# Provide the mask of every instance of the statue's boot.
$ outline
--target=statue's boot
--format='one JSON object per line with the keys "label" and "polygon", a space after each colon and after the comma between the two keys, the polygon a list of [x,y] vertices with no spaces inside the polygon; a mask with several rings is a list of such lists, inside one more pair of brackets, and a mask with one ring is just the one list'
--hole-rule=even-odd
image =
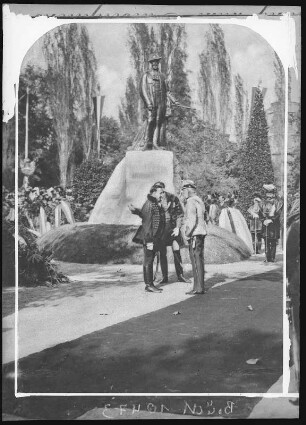
{"label": "statue's boot", "polygon": [[156,150],[165,150],[165,148],[157,145],[158,144],[153,143],[153,149]]}

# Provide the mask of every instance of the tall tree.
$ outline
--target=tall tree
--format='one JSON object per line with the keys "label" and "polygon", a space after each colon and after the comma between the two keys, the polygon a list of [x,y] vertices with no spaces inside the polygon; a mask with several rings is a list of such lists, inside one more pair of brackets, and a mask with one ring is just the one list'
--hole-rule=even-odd
{"label": "tall tree", "polygon": [[[29,65],[20,73],[18,99],[19,97],[18,135],[19,145],[18,149],[19,153],[19,160],[24,159],[25,149],[25,122],[27,95],[27,88],[29,92],[28,129],[28,153],[31,160],[35,160],[36,164],[36,169],[35,173],[30,179],[31,183],[38,185],[50,180],[50,185],[58,184],[56,149],[55,149],[55,136],[51,117],[48,105],[49,92],[47,79],[45,70]],[[15,116],[4,126],[3,143],[3,182],[6,186],[11,188],[14,183],[15,129]]]}
{"label": "tall tree", "polygon": [[199,76],[200,94],[200,98],[203,109],[203,120],[213,125],[224,133],[227,131],[227,125],[231,116],[231,83],[232,85],[230,57],[226,49],[223,31],[219,24],[211,24],[208,31],[205,34],[205,49],[200,55],[200,72]]}
{"label": "tall tree", "polygon": [[272,164],[271,153],[268,138],[268,128],[263,101],[263,96],[261,90],[257,88],[254,95],[254,101],[246,140],[241,147],[240,162],[241,165],[239,181],[239,191],[240,195],[242,212],[245,214],[252,201],[252,196],[255,191],[262,191],[263,184],[267,184],[274,183],[274,174]]}
{"label": "tall tree", "polygon": [[[188,76],[185,67],[187,58],[186,47],[186,32],[184,24],[161,24],[159,28],[159,36],[158,45],[159,43],[162,58],[161,63],[161,71],[166,75],[170,89],[177,100],[186,106],[190,106],[191,104],[190,88],[188,80]],[[186,109],[176,108],[172,122],[176,125],[181,125],[188,112]]]}
{"label": "tall tree", "polygon": [[274,152],[273,159],[273,164],[275,172],[275,181],[278,187],[283,188],[283,173],[282,173],[284,157],[284,136],[285,114],[285,76],[283,66],[277,54],[274,51],[274,70],[275,80],[274,89],[276,100],[271,105],[271,110],[272,110],[269,135],[270,133],[270,143],[272,147],[272,151]]}
{"label": "tall tree", "polygon": [[85,158],[88,159],[91,152],[91,144],[93,135],[92,133],[94,125],[93,112],[93,104],[92,97],[96,94],[97,82],[96,72],[97,70],[97,64],[96,59],[89,37],[87,29],[83,26],[80,27],[80,53],[83,61],[81,69],[82,97],[83,102],[82,109],[83,111],[80,125],[81,131],[81,139],[83,146],[83,150]]}
{"label": "tall tree", "polygon": [[52,114],[58,149],[60,177],[60,183],[65,188],[69,182],[69,168],[73,167],[72,156],[83,142],[83,150],[86,157],[90,149],[91,135],[89,131],[92,121],[91,99],[96,87],[95,73],[96,67],[96,61],[90,45],[86,28],[78,24],[70,24],[61,26],[45,35],[44,46],[44,52],[47,63],[47,76],[50,89],[50,109]]}
{"label": "tall tree", "polygon": [[235,94],[235,114],[234,118],[235,126],[235,132],[236,140],[240,146],[242,142],[246,128],[246,125],[245,125],[247,117],[248,102],[247,93],[244,87],[244,83],[242,77],[238,74],[234,76]]}
{"label": "tall tree", "polygon": [[119,119],[122,127],[124,131],[133,132],[138,126],[141,121],[139,115],[139,110],[138,106],[139,100],[139,90],[137,89],[133,76],[128,77],[126,87],[125,98],[121,100],[121,106],[119,109]]}

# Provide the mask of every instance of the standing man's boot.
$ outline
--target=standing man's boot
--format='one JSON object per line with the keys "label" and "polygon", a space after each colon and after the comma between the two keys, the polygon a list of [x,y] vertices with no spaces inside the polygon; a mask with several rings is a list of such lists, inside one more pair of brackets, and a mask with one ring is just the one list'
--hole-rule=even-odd
{"label": "standing man's boot", "polygon": [[161,280],[157,283],[159,285],[168,283],[168,270],[167,251],[167,247],[165,246],[161,246],[159,253],[160,257],[160,263],[162,275],[163,276]]}
{"label": "standing man's boot", "polygon": [[276,241],[273,241],[271,244],[271,260],[269,261],[274,262],[275,262],[276,252]]}
{"label": "standing man's boot", "polygon": [[150,266],[144,266],[145,280],[146,285],[145,287],[145,291],[150,292],[162,292],[162,289],[155,287],[153,283],[153,265],[148,265]]}
{"label": "standing man's boot", "polygon": [[267,249],[267,255],[266,253],[267,262],[271,262],[271,241],[268,240]]}
{"label": "standing man's boot", "polygon": [[181,258],[180,250],[173,250],[173,253],[175,268],[178,279],[179,282],[183,282],[190,283],[183,275],[182,259]]}

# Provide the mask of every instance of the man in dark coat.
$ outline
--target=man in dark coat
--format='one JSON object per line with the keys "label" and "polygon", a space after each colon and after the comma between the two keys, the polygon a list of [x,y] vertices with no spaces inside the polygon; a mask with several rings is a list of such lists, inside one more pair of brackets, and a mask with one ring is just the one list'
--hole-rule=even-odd
{"label": "man in dark coat", "polygon": [[276,246],[278,241],[280,237],[280,218],[283,206],[283,203],[277,199],[275,193],[276,189],[273,184],[267,184],[263,186],[266,191],[265,199],[260,210],[260,215],[263,225],[262,229],[263,229],[262,235],[265,241],[265,250],[266,258],[265,262],[275,262],[276,250]]}
{"label": "man in dark coat", "polygon": [[160,204],[163,193],[163,188],[159,185],[153,185],[150,190],[150,194],[147,195],[147,200],[144,204],[140,212],[142,220],[142,224],[137,231],[133,239],[133,242],[142,244],[144,251],[143,270],[145,286],[145,290],[148,292],[161,292],[162,289],[155,287],[153,283],[153,264],[156,253],[160,250],[165,227],[165,217],[164,212]]}
{"label": "man in dark coat", "polygon": [[[165,215],[165,227],[164,232],[160,246],[160,260],[162,275],[162,280],[158,283],[163,284],[168,283],[168,271],[167,250],[167,246],[171,246],[173,251],[174,263],[177,276],[179,282],[188,282],[184,276],[180,249],[184,244],[184,242],[180,230],[183,223],[184,211],[179,199],[177,196],[166,191],[164,191],[161,200],[161,206]],[[142,218],[141,210],[131,205],[129,207],[132,213],[138,215]],[[160,181],[153,185],[165,189],[165,184]]]}

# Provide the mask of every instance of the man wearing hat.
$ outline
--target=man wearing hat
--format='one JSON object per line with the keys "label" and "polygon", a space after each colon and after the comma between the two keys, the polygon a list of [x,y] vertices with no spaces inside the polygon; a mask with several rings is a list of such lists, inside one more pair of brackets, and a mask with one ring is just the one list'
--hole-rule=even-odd
{"label": "man wearing hat", "polygon": [[249,228],[252,236],[252,240],[254,248],[254,253],[259,254],[261,249],[262,241],[262,226],[263,228],[262,222],[259,217],[260,214],[261,204],[262,201],[259,192],[258,194],[257,192],[253,194],[253,203],[247,211],[249,215]]}
{"label": "man wearing hat", "polygon": [[283,206],[282,202],[276,199],[276,187],[272,184],[264,184],[263,187],[266,192],[265,197],[261,210],[261,216],[263,227],[263,237],[265,241],[265,250],[266,258],[265,262],[275,262],[277,240],[280,238],[280,218]]}
{"label": "man wearing hat", "polygon": [[165,75],[159,71],[159,65],[161,58],[161,56],[157,54],[151,54],[149,58],[150,69],[143,74],[140,85],[140,95],[144,103],[147,113],[148,126],[146,134],[146,149],[153,149],[151,148],[159,149],[165,145],[166,116],[167,108],[167,102],[173,103],[178,105],[178,103],[171,93],[169,89]]}
{"label": "man wearing hat", "polygon": [[164,189],[159,183],[151,187],[150,192],[147,196],[147,199],[142,208],[140,214],[142,220],[142,224],[138,229],[133,239],[133,242],[142,244],[144,251],[143,270],[145,286],[145,291],[150,292],[160,292],[163,290],[154,286],[153,266],[154,260],[156,254],[160,249],[164,232],[165,224],[165,219],[164,212],[160,204]]}
{"label": "man wearing hat", "polygon": [[189,242],[189,252],[192,265],[194,280],[193,289],[185,294],[192,295],[205,294],[204,281],[204,240],[207,233],[206,228],[206,224],[204,219],[205,207],[203,201],[196,194],[196,186],[192,180],[184,180],[182,187],[182,194],[185,200],[186,198],[185,223],[185,235]]}

